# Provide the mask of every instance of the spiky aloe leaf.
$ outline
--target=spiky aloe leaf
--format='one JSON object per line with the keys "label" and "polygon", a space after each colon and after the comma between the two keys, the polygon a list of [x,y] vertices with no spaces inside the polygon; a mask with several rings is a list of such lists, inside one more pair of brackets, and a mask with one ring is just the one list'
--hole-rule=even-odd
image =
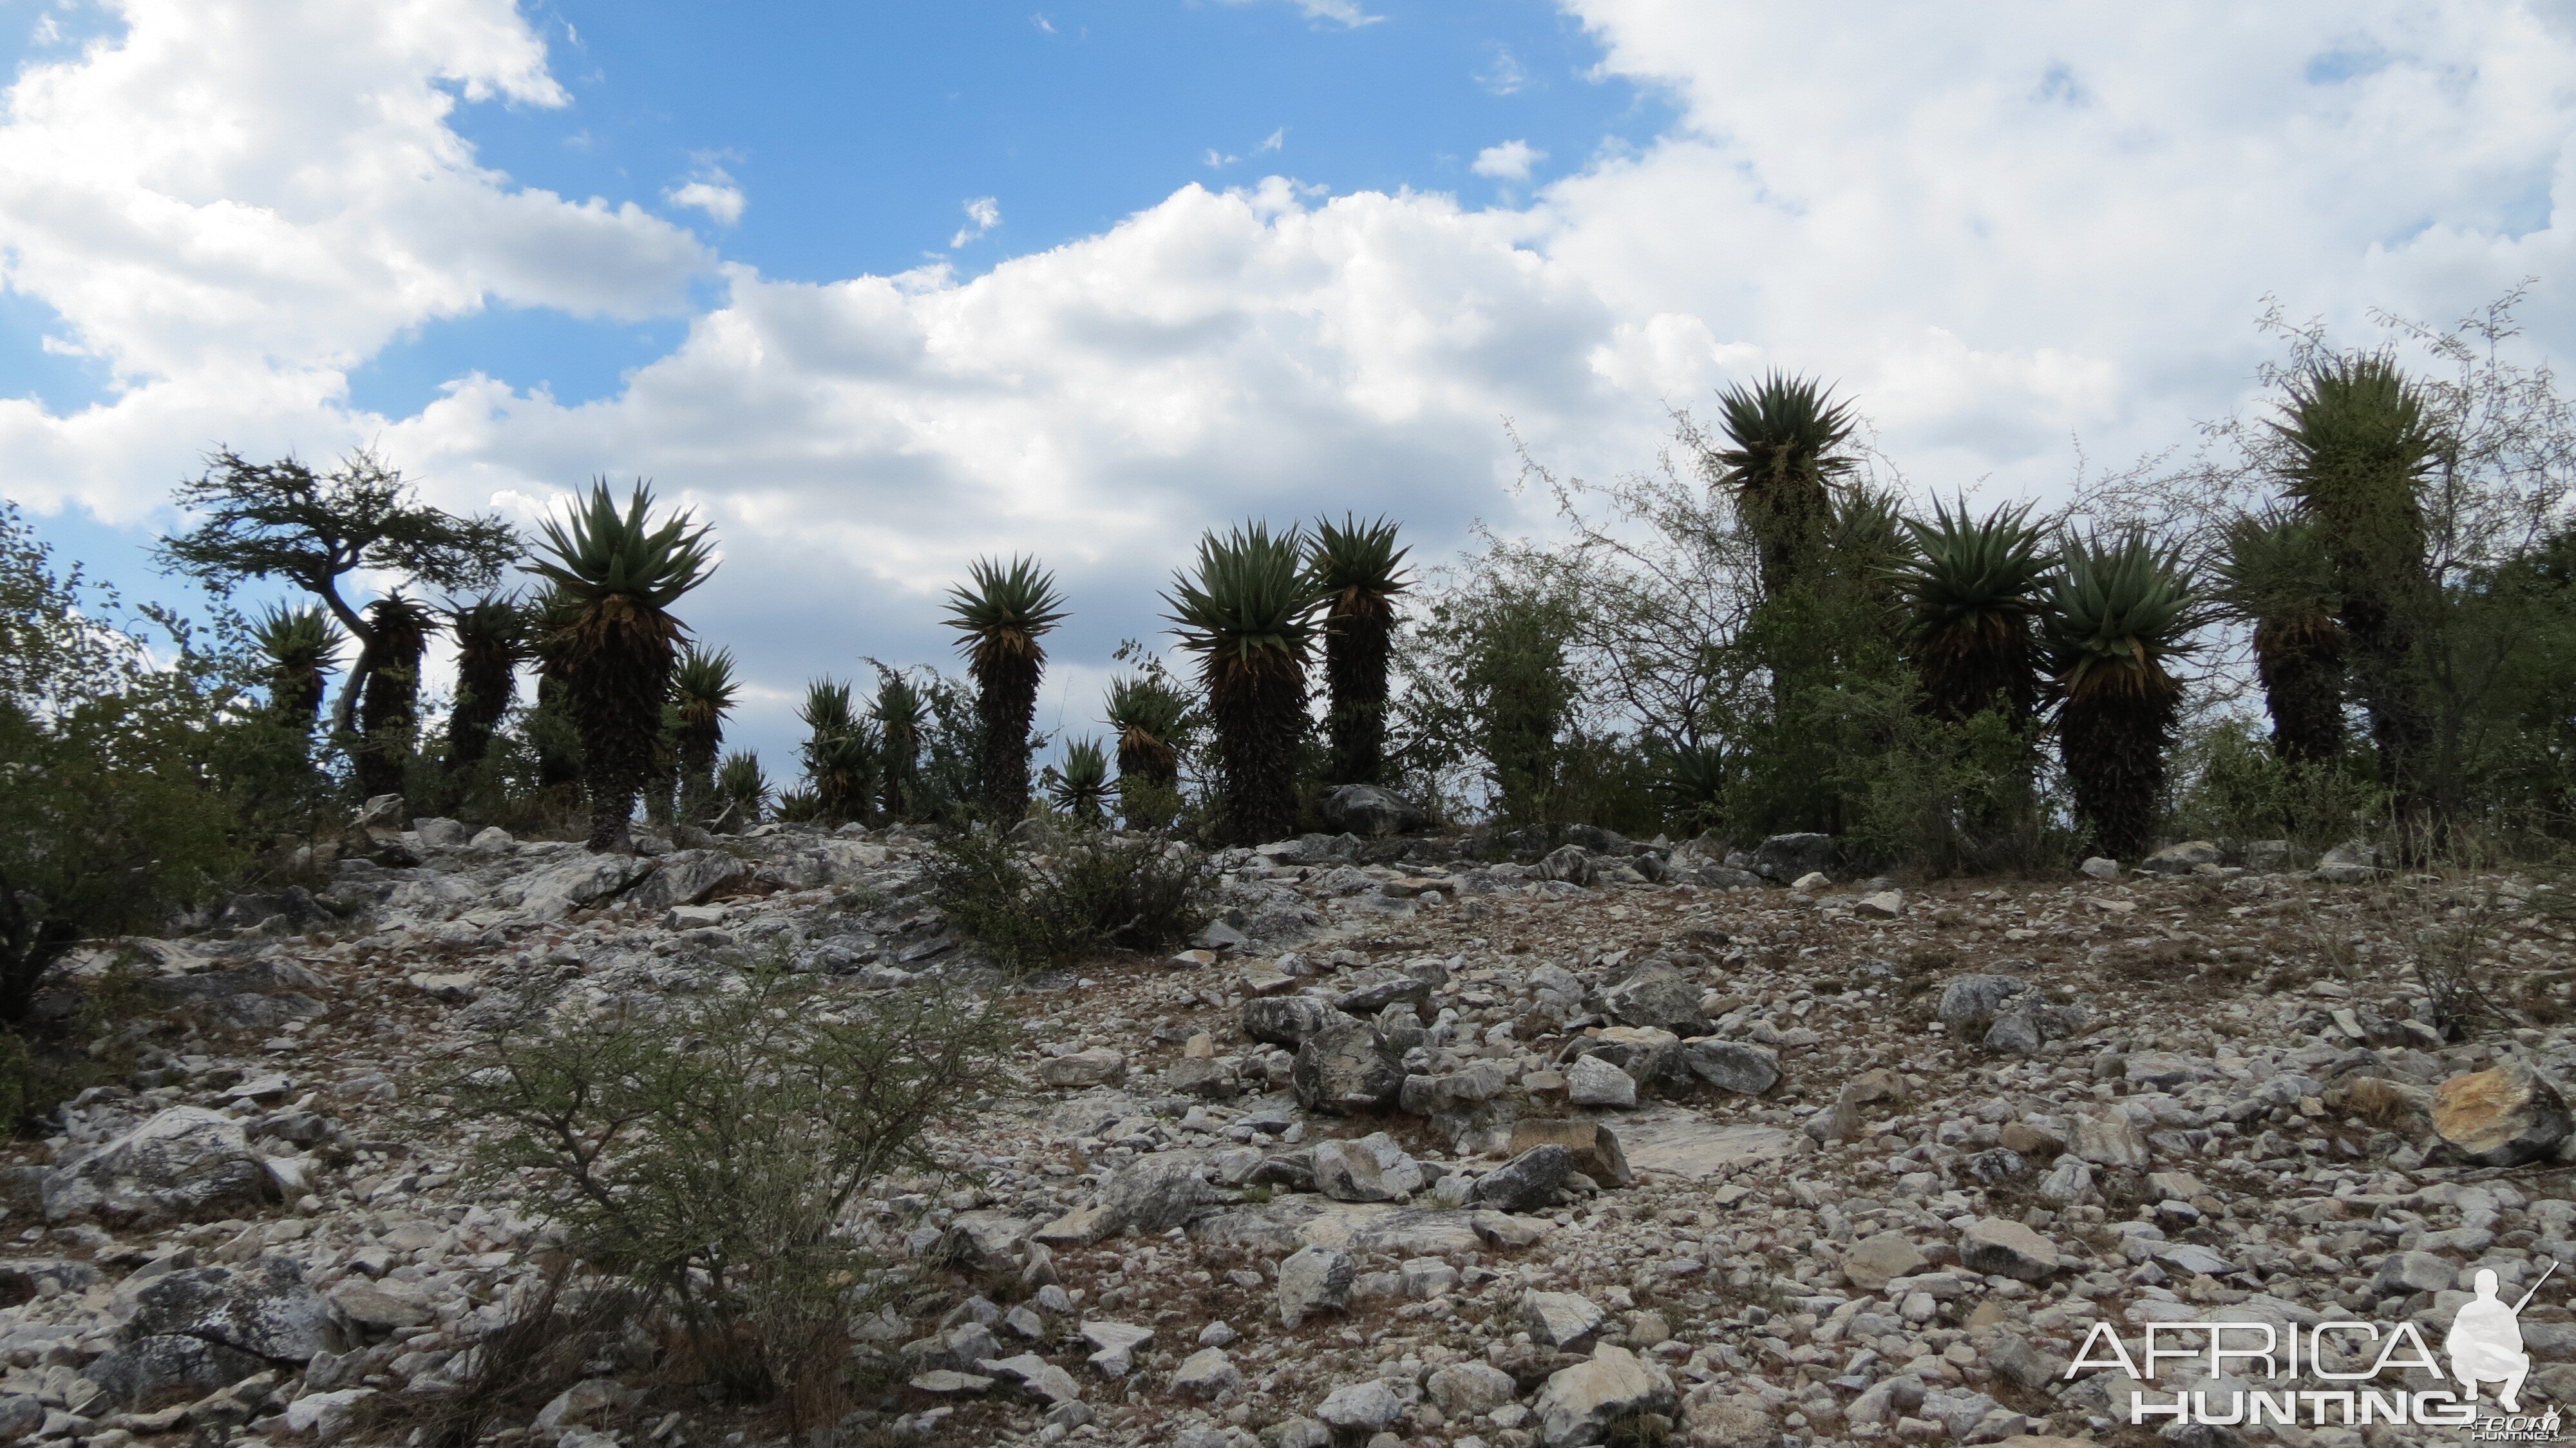
{"label": "spiky aloe leaf", "polygon": [[986,558],[971,564],[969,585],[952,588],[948,622],[958,633],[978,686],[977,707],[981,734],[982,808],[995,823],[1006,826],[1022,818],[1028,808],[1030,735],[1046,654],[1038,641],[1066,615],[1052,575],[1033,559],[1016,557],[1007,566]]}
{"label": "spiky aloe leaf", "polygon": [[1981,518],[1971,517],[1963,497],[1956,511],[1936,499],[1932,521],[1906,520],[1916,557],[1896,573],[1907,614],[1907,649],[1920,675],[1927,704],[1937,716],[1960,720],[1999,704],[2015,722],[2029,718],[2037,703],[2038,665],[2032,632],[2044,580],[2055,562],[2042,533],[2028,522],[2028,505],[1998,507]]}
{"label": "spiky aloe leaf", "polygon": [[621,516],[604,479],[597,480],[588,500],[564,519],[547,518],[540,523],[542,551],[532,570],[583,605],[613,595],[625,596],[640,608],[662,610],[704,581],[713,570],[709,525],[696,524],[687,512],[672,513],[656,527],[649,517],[654,502],[648,485],[640,481],[633,487],[627,509]]}
{"label": "spiky aloe leaf", "polygon": [[1323,601],[1325,669],[1330,700],[1326,722],[1331,747],[1329,783],[1376,783],[1382,772],[1388,665],[1395,619],[1394,600],[1411,586],[1402,564],[1408,550],[1397,544],[1398,526],[1384,517],[1365,524],[1348,514],[1339,525],[1326,518],[1317,522],[1311,547],[1311,585]]}
{"label": "spiky aloe leaf", "polygon": [[727,754],[718,769],[716,787],[723,808],[734,815],[737,823],[746,824],[757,822],[771,802],[771,787],[755,752],[744,751]]}
{"label": "spiky aloe leaf", "polygon": [[1717,746],[1683,744],[1675,746],[1664,760],[1652,785],[1668,817],[1681,828],[1695,830],[1713,824],[1723,808],[1733,772],[1725,752]]}
{"label": "spiky aloe leaf", "polygon": [[316,722],[327,691],[327,676],[333,671],[345,636],[327,613],[319,607],[292,608],[279,606],[268,610],[254,625],[253,638],[267,659],[271,703],[277,719],[308,732]]}
{"label": "spiky aloe leaf", "polygon": [[1091,737],[1069,741],[1062,763],[1049,769],[1048,792],[1053,802],[1078,822],[1095,825],[1105,820],[1105,805],[1110,793],[1107,752],[1100,741]]}
{"label": "spiky aloe leaf", "polygon": [[1295,824],[1295,756],[1307,726],[1305,669],[1313,631],[1313,584],[1303,564],[1303,537],[1298,529],[1275,535],[1258,522],[1201,538],[1195,574],[1182,574],[1164,596],[1183,647],[1199,655],[1216,739],[1223,832],[1236,843],[1256,843],[1290,834]]}
{"label": "spiky aloe leaf", "polygon": [[1804,578],[1820,557],[1831,512],[1831,484],[1855,464],[1845,446],[1855,425],[1847,404],[1832,400],[1829,389],[1815,379],[1788,376],[1774,371],[1749,386],[1732,386],[1719,393],[1719,424],[1728,444],[1708,455],[1715,481],[1732,492],[1739,512],[1758,544],[1761,582],[1766,597],[1776,597]]}
{"label": "spiky aloe leaf", "polygon": [[1177,780],[1179,745],[1190,705],[1159,677],[1148,675],[1121,676],[1112,681],[1106,703],[1106,720],[1116,731],[1120,776],[1168,787]]}
{"label": "spiky aloe leaf", "polygon": [[447,759],[451,771],[469,770],[486,756],[493,735],[516,693],[516,670],[529,653],[530,617],[528,607],[515,597],[493,596],[450,607],[447,612],[449,629],[456,642],[457,691],[448,722]]}
{"label": "spiky aloe leaf", "polygon": [[813,738],[818,740],[851,733],[856,724],[851,686],[846,683],[825,678],[810,681],[804,702],[800,705],[799,716]]}

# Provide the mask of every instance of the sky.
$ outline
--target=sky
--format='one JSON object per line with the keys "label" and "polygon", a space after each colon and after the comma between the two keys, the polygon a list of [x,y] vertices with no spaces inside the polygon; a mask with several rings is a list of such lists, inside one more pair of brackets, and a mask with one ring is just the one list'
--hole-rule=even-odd
{"label": "sky", "polygon": [[1832,378],[1916,491],[2062,497],[2078,473],[2190,446],[2198,422],[2253,407],[2266,301],[2365,341],[2374,309],[2447,322],[2529,278],[2525,346],[2562,357],[2576,337],[2568,274],[2576,240],[2576,5],[2514,3],[1899,7],[1849,14],[1708,0],[1102,0],[1098,3],[685,5],[662,0],[0,0],[10,78],[0,119],[0,488],[59,549],[142,596],[186,597],[145,561],[174,487],[213,445],[319,461],[371,446],[442,506],[533,522],[594,477],[641,478],[714,524],[724,562],[682,611],[696,633],[737,653],[753,684],[734,732],[783,766],[804,680],[884,661],[956,663],[939,600],[976,555],[1033,552],[1057,569],[1075,611],[1057,637],[1041,728],[1089,731],[1119,639],[1159,641],[1159,593],[1205,527],[1355,511],[1396,516],[1425,561],[1452,556],[1475,523],[1543,530],[1544,499],[1517,487],[1523,457],[1592,478],[1651,466],[1678,410],[1774,366]]}

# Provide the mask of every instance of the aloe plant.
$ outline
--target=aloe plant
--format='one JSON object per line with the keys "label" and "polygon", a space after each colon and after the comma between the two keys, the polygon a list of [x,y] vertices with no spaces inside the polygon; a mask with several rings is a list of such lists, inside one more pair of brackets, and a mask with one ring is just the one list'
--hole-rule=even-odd
{"label": "aloe plant", "polygon": [[1107,752],[1099,739],[1086,738],[1069,741],[1062,763],[1049,771],[1049,795],[1054,804],[1079,823],[1096,826],[1105,822],[1105,807],[1111,793]]}
{"label": "aloe plant", "polygon": [[2212,564],[2217,602],[2232,616],[2250,625],[2258,678],[2265,690],[2274,750],[2284,759],[2312,764],[2335,758],[2344,747],[2343,684],[2349,638],[2338,617],[2341,602],[2332,564],[2314,525],[2294,514],[2276,511],[2238,516],[2227,525],[2224,548]]}
{"label": "aloe plant", "polygon": [[365,612],[373,639],[360,666],[367,672],[358,708],[358,737],[352,752],[354,778],[363,798],[403,791],[406,767],[417,746],[417,715],[421,662],[434,621],[426,606],[395,593],[376,599]]}
{"label": "aloe plant", "polygon": [[733,656],[727,649],[703,650],[693,645],[684,650],[674,670],[675,754],[680,780],[680,817],[696,821],[718,807],[715,774],[723,736],[723,721],[735,703],[738,690]]}
{"label": "aloe plant", "polygon": [[276,719],[308,737],[319,720],[330,676],[346,636],[320,607],[290,608],[276,607],[263,614],[254,627],[253,639],[267,659],[271,709]]}
{"label": "aloe plant", "polygon": [[1397,544],[1397,524],[1382,518],[1365,524],[1348,515],[1341,524],[1319,519],[1311,543],[1311,587],[1322,599],[1324,663],[1329,699],[1325,725],[1329,743],[1327,782],[1334,784],[1378,784],[1383,772],[1389,662],[1395,625],[1395,600],[1411,586],[1402,563],[1409,550]]}
{"label": "aloe plant", "polygon": [[707,527],[680,511],[654,522],[652,493],[638,481],[622,514],[603,479],[567,518],[542,523],[540,555],[532,570],[554,587],[548,662],[560,672],[566,704],[581,738],[585,790],[590,813],[589,847],[595,850],[631,850],[631,820],[639,791],[651,770],[684,627],[669,608],[709,576],[713,565]]}
{"label": "aloe plant", "polygon": [[1835,402],[1822,382],[1772,372],[1750,386],[1730,387],[1718,395],[1719,422],[1728,444],[1709,455],[1715,482],[1732,492],[1738,512],[1756,543],[1759,581],[1765,598],[1777,598],[1812,577],[1822,558],[1833,513],[1832,488],[1837,479],[1855,464],[1845,446],[1855,425],[1847,404]]}
{"label": "aloe plant", "polygon": [[957,632],[978,687],[977,706],[981,736],[981,806],[997,827],[1013,824],[1026,814],[1030,795],[1030,751],[1036,699],[1046,658],[1039,640],[1066,616],[1053,576],[1033,559],[1014,558],[1007,566],[987,558],[971,564],[969,584],[951,589],[947,623]]}
{"label": "aloe plant", "polygon": [[2069,537],[2048,595],[2043,634],[2063,759],[2080,820],[2091,833],[2094,849],[2113,858],[2136,858],[2149,848],[2183,689],[2168,667],[2186,652],[2199,621],[2193,581],[2176,548],[2161,547],[2135,530],[2111,538]]}
{"label": "aloe plant", "polygon": [[1998,709],[2017,726],[2030,718],[2038,704],[2039,662],[2033,631],[2044,582],[2055,561],[2040,531],[2028,524],[2028,505],[1999,507],[1982,518],[1970,517],[1964,498],[1955,512],[1936,499],[1932,521],[1907,520],[1916,556],[1896,573],[1907,614],[1906,644],[1931,714],[1961,722],[1988,708]]}
{"label": "aloe plant", "polygon": [[1273,535],[1264,524],[1254,523],[1201,537],[1194,573],[1181,575],[1164,597],[1183,648],[1198,654],[1216,739],[1220,832],[1233,843],[1256,843],[1288,836],[1296,826],[1296,759],[1308,726],[1306,669],[1314,631],[1314,585],[1303,563],[1304,540],[1299,529]]}

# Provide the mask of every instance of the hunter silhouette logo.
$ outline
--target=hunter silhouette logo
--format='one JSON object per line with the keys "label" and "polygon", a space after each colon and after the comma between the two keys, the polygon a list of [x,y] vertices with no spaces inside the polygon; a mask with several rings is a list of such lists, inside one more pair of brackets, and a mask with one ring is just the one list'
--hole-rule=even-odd
{"label": "hunter silhouette logo", "polygon": [[2474,1402],[2481,1382],[2499,1383],[2498,1402],[2506,1413],[2520,1413],[2518,1395],[2532,1362],[2523,1348],[2518,1315],[2555,1270],[2554,1261],[2530,1290],[2509,1308],[2498,1298],[2498,1276],[2493,1270],[2481,1269],[2474,1276],[2474,1297],[2459,1310],[2444,1343],[2456,1379],[2463,1384],[2467,1400]]}
{"label": "hunter silhouette logo", "polygon": [[[2546,1441],[2556,1437],[2561,1417],[2554,1407],[2541,1416],[2524,1416],[2520,1395],[2533,1363],[2523,1346],[2519,1315],[2557,1269],[2554,1262],[2510,1305],[2499,1296],[2499,1274],[2486,1268],[2474,1273],[2474,1294],[2456,1311],[2442,1344],[2448,1371],[2413,1322],[2324,1321],[2310,1325],[2259,1318],[2145,1323],[2136,1355],[2109,1323],[2096,1322],[2064,1374],[2069,1380],[2088,1369],[2117,1368],[2132,1381],[2126,1417],[2134,1426],[2165,1417],[2180,1425],[2296,1425],[2304,1413],[2312,1426],[2358,1426],[2381,1423],[2472,1428],[2478,1440]],[[2203,1364],[2170,1388],[2155,1386],[2159,1366],[2179,1359]],[[2412,1388],[2382,1375],[2410,1371],[2460,1386]],[[2484,1384],[2495,1385],[2495,1400],[2505,1416],[2479,1417],[2478,1394]],[[2295,1381],[2304,1375],[2325,1386],[2301,1388]]]}

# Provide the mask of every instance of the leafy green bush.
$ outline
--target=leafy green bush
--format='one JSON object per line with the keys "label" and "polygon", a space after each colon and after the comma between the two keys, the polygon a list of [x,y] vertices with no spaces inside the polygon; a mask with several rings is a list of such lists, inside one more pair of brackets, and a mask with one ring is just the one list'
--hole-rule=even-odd
{"label": "leafy green bush", "polygon": [[923,989],[851,1002],[773,966],[751,974],[743,990],[669,1001],[661,1010],[566,1014],[532,996],[488,1031],[442,1094],[449,1126],[482,1129],[476,1165],[487,1180],[524,1191],[530,1208],[560,1228],[578,1258],[631,1284],[669,1323],[674,1374],[688,1370],[743,1401],[781,1400],[801,1425],[833,1421],[845,1405],[848,1319],[869,1308],[885,1276],[841,1226],[842,1213],[869,1182],[895,1168],[936,1169],[922,1140],[929,1127],[965,1120],[985,1098],[1012,1030],[994,1005]]}
{"label": "leafy green bush", "polygon": [[939,841],[929,873],[933,897],[957,926],[1013,971],[1065,965],[1110,948],[1146,950],[1185,939],[1203,924],[1214,875],[1205,855],[1167,837],[1077,829],[1040,835],[1024,846],[984,828],[955,832]]}
{"label": "leafy green bush", "polygon": [[2227,718],[2183,742],[2181,765],[2189,780],[2177,799],[2175,825],[2178,835],[2219,840],[2284,839],[2304,849],[2319,850],[2370,832],[2387,816],[2387,799],[2362,769],[2339,757],[2313,763],[2283,758],[2249,720]]}

